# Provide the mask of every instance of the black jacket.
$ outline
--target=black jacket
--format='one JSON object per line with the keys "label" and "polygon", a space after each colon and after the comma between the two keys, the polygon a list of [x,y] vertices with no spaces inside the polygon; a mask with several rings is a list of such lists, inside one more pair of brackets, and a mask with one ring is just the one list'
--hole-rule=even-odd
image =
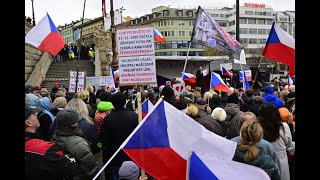
{"label": "black jacket", "polygon": [[64,154],[54,143],[50,142],[44,141],[38,138],[37,134],[33,133],[25,133],[25,180],[45,180],[43,179],[50,180],[59,180],[72,178],[76,173],[77,164],[74,158]]}
{"label": "black jacket", "polygon": [[[122,108],[120,109],[115,109],[113,110],[104,118],[102,126],[101,125],[100,139],[102,143],[102,147],[103,151],[106,153],[106,159],[109,159],[117,150],[120,146],[137,126],[139,122],[138,121],[138,114],[127,109]],[[123,163],[121,162],[126,161],[131,159],[122,151],[120,151],[111,162],[111,165],[119,166]]]}

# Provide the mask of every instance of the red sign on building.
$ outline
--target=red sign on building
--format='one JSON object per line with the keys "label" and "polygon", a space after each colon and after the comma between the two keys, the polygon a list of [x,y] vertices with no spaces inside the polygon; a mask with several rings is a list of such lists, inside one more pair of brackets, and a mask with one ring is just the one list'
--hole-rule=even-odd
{"label": "red sign on building", "polygon": [[260,8],[264,8],[267,6],[264,4],[250,3],[244,3],[244,6],[247,7]]}

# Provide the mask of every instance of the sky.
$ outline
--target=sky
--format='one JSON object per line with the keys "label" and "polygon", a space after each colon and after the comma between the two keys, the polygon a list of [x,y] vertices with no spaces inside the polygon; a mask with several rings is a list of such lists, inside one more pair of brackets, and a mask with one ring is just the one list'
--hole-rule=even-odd
{"label": "sky", "polygon": [[[133,17],[139,17],[146,14],[150,14],[153,8],[163,5],[168,6],[175,8],[180,7],[191,8],[199,6],[203,8],[213,8],[232,7],[237,2],[234,0],[113,0],[113,6],[114,10],[122,7],[126,10],[123,11],[123,17],[129,16]],[[84,0],[33,0],[34,8],[35,19],[36,23],[44,17],[47,12],[56,26],[60,25],[64,25],[66,23],[71,23],[71,21],[79,20],[82,16],[83,12]],[[295,0],[239,0],[240,6],[246,3],[255,3],[264,4],[268,7],[272,7],[276,11],[283,11],[288,10],[295,11]],[[101,4],[101,0],[86,0],[85,11],[84,17],[93,19],[102,16]],[[32,18],[32,5],[31,0],[25,0],[25,16]],[[110,10],[110,1],[106,0],[107,6],[107,12],[111,11]]]}

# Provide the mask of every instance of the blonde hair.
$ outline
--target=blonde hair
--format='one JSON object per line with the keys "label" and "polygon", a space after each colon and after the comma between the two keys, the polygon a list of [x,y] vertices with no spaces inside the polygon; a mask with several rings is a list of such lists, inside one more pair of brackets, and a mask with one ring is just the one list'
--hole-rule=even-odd
{"label": "blonde hair", "polygon": [[75,98],[79,98],[85,102],[85,100],[89,101],[89,92],[87,90],[83,90],[75,94]]}
{"label": "blonde hair", "polygon": [[194,95],[195,100],[197,98],[201,98],[202,97],[200,91],[197,90],[193,92],[195,93],[193,93]]}
{"label": "blonde hair", "polygon": [[87,87],[87,90],[89,93],[93,93],[94,91],[93,85],[92,87],[91,85]]}
{"label": "blonde hair", "polygon": [[65,97],[66,95],[66,91],[65,90],[61,90],[61,89],[57,91],[55,95],[56,99],[58,97]]}
{"label": "blonde hair", "polygon": [[245,160],[249,161],[253,160],[259,155],[259,151],[260,151],[257,145],[263,137],[263,130],[259,122],[255,119],[251,120],[246,120],[242,125],[240,130],[242,138],[242,140],[239,147],[240,150],[245,151]]}
{"label": "blonde hair", "polygon": [[197,116],[198,115],[198,111],[199,111],[196,105],[191,103],[189,103],[187,107],[187,111],[186,114],[191,116],[194,117],[192,116]]}
{"label": "blonde hair", "polygon": [[91,124],[94,124],[93,120],[89,116],[89,112],[87,107],[85,103],[79,98],[75,98],[71,100],[70,100],[66,107],[64,108],[66,109],[70,109],[74,110],[84,119]]}

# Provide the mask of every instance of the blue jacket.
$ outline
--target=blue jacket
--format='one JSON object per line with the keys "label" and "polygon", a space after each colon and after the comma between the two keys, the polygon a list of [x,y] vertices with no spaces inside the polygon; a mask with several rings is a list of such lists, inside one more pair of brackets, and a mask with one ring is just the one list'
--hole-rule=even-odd
{"label": "blue jacket", "polygon": [[273,87],[271,86],[266,86],[265,89],[265,94],[263,98],[263,102],[266,103],[274,104],[277,108],[280,108],[284,106],[284,105],[281,99],[277,97],[276,98],[276,94],[274,94]]}

